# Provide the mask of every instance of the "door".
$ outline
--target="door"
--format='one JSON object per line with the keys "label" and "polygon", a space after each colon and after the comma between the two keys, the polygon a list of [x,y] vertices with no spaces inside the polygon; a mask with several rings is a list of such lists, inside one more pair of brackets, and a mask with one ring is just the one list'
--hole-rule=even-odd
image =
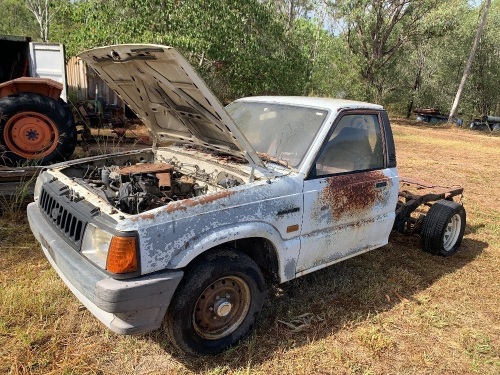
{"label": "door", "polygon": [[30,77],[48,78],[63,84],[63,90],[60,97],[65,101],[67,101],[67,90],[66,71],[64,47],[62,44],[40,43],[31,42],[30,45]]}
{"label": "door", "polygon": [[360,253],[386,244],[394,221],[398,192],[398,176],[395,168],[388,168],[389,164],[381,114],[376,111],[357,111],[351,110],[341,115],[320,151],[304,184],[304,217],[301,235],[301,249],[297,266],[297,273],[307,273]]}

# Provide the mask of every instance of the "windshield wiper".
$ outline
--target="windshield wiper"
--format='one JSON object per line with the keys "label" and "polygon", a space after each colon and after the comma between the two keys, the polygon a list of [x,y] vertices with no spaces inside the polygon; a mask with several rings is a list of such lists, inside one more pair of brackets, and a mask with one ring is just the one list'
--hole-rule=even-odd
{"label": "windshield wiper", "polygon": [[257,154],[261,159],[277,164],[281,165],[285,167],[290,168],[288,162],[285,160],[279,159],[266,153],[258,152],[257,153]]}

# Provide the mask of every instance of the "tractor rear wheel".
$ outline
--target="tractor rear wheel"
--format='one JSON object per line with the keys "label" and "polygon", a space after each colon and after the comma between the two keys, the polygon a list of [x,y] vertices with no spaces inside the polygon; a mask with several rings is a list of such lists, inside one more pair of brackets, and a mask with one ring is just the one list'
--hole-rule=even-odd
{"label": "tractor rear wheel", "polygon": [[2,164],[18,165],[31,160],[35,160],[40,164],[65,160],[71,156],[76,146],[77,133],[72,114],[61,103],[41,94],[33,93],[20,93],[0,99],[0,156]]}

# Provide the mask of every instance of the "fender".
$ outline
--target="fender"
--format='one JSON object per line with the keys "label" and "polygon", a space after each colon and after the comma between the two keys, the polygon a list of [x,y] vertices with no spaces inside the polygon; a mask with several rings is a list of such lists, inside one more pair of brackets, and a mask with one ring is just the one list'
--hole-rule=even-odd
{"label": "fender", "polygon": [[213,231],[206,233],[201,237],[195,237],[189,243],[187,248],[174,256],[170,262],[169,266],[173,268],[181,268],[186,266],[195,258],[204,252],[222,244],[237,240],[253,237],[265,238],[271,242],[276,249],[278,262],[280,282],[284,282],[294,278],[296,261],[299,255],[300,245],[300,240],[299,236],[293,238],[288,240],[284,240],[276,229],[270,224],[263,222],[249,222],[234,227],[226,226],[220,227]]}
{"label": "fender", "polygon": [[0,98],[15,94],[22,92],[30,92],[44,95],[57,101],[59,98],[63,89],[63,84],[47,78],[27,77],[20,77],[0,84]]}

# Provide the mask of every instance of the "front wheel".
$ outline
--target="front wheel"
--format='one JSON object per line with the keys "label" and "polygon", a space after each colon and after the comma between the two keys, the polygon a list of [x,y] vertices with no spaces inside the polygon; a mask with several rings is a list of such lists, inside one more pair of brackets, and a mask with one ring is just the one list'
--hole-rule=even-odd
{"label": "front wheel", "polygon": [[265,283],[264,278],[257,264],[248,256],[233,249],[227,248],[208,255],[187,268],[184,278],[178,288],[170,305],[164,324],[164,328],[174,345],[181,350],[191,355],[202,354],[215,354],[220,352],[244,338],[252,328],[261,310],[265,296]]}
{"label": "front wheel", "polygon": [[421,244],[423,250],[432,254],[446,256],[454,254],[458,249],[461,243],[464,233],[466,221],[466,215],[464,207],[456,202],[444,200],[440,200],[432,205],[424,219],[421,235]]}

